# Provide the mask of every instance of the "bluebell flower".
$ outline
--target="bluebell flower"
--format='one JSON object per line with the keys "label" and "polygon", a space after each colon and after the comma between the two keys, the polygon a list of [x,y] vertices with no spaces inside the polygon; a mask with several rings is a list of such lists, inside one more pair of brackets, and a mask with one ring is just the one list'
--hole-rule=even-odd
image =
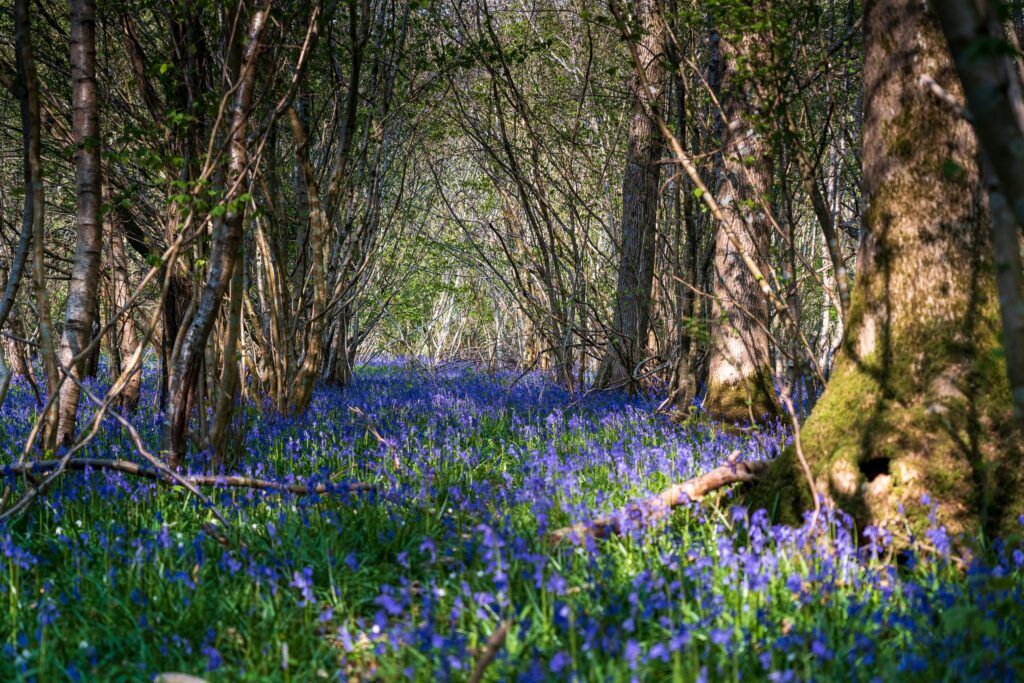
{"label": "bluebell flower", "polygon": [[571,658],[568,653],[561,651],[553,656],[550,663],[550,669],[552,673],[558,673],[571,664]]}

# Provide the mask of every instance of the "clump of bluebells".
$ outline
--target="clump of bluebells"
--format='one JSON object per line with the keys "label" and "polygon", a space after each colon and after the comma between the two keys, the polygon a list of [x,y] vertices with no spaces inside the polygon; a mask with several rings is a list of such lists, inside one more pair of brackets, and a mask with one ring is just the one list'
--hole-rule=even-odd
{"label": "clump of bluebells", "polygon": [[[607,394],[576,398],[536,376],[485,374],[460,366],[427,373],[397,362],[363,366],[345,392],[320,387],[306,416],[276,416],[260,405],[247,406],[238,424],[244,448],[235,473],[290,482],[329,483],[332,493],[305,497],[240,489],[211,491],[231,526],[219,526],[210,510],[186,492],[125,475],[95,471],[69,474],[21,520],[0,532],[0,680],[144,680],[164,671],[185,671],[211,680],[457,680],[469,677],[490,635],[506,623],[508,636],[485,674],[488,680],[857,680],[1018,680],[1024,671],[1024,554],[1011,543],[994,542],[984,556],[958,558],[940,526],[926,530],[920,546],[893,559],[893,537],[881,529],[864,529],[861,544],[849,519],[835,510],[799,528],[773,525],[768,512],[734,505],[729,493],[676,511],[668,522],[649,527],[636,519],[623,538],[551,547],[548,531],[603,514],[716,466],[737,448],[746,459],[768,458],[789,439],[782,427],[743,437],[704,423],[676,424],[656,415],[654,403]],[[34,416],[35,400],[28,388],[16,383],[0,416],[0,463],[12,462]],[[85,456],[132,458],[131,443],[109,419]],[[160,422],[150,372],[142,411],[132,418],[154,447]],[[196,452],[189,462],[197,471],[208,467],[208,455]],[[354,481],[374,484],[372,491],[349,492]]]}

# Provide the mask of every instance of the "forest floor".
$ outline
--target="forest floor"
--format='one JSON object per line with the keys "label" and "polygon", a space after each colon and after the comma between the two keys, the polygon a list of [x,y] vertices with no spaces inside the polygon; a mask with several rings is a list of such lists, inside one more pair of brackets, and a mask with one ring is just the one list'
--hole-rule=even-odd
{"label": "forest floor", "polygon": [[[737,448],[745,459],[764,458],[789,436],[781,429],[741,437],[702,423],[678,425],[654,414],[654,404],[600,393],[579,401],[536,377],[481,373],[462,366],[428,372],[411,366],[382,364],[361,368],[345,392],[321,387],[308,414],[291,419],[249,406],[239,473],[283,481],[331,484],[331,494],[306,496],[240,489],[208,489],[230,524],[226,528],[190,493],[126,474],[92,471],[69,474],[21,519],[0,532],[0,680],[147,680],[164,671],[184,672],[210,680],[466,680],[482,670],[484,680],[762,680],[1019,680],[1024,673],[1024,554],[995,541],[981,558],[954,557],[944,531],[931,528],[917,549],[892,562],[886,535],[867,533],[872,542],[858,548],[848,520],[831,514],[824,533],[771,525],[768,513],[734,506],[731,491],[676,509],[667,524],[637,527],[624,537],[551,547],[549,531],[610,511],[716,466]],[[13,461],[33,418],[36,402],[25,386],[15,385],[0,417],[4,463]],[[88,457],[134,458],[128,439],[111,420],[89,448]],[[159,423],[151,372],[135,423],[154,446]],[[374,485],[370,491],[350,492],[349,481]]]}

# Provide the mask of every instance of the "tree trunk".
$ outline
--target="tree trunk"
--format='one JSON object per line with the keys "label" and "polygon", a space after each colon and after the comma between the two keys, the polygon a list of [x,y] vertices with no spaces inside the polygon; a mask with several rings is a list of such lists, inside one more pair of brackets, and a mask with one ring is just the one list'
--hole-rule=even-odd
{"label": "tree trunk", "polygon": [[[725,66],[723,82],[724,149],[722,186],[718,193],[728,226],[719,226],[715,242],[711,335],[707,394],[702,408],[711,416],[726,421],[757,420],[776,411],[768,337],[769,305],[758,282],[743,262],[741,253],[746,253],[765,270],[763,264],[768,252],[770,229],[764,209],[771,187],[771,162],[767,141],[752,126],[754,99],[753,88],[738,72],[738,60],[754,51],[753,38],[744,38],[735,44],[722,38],[721,45]],[[729,236],[730,232],[736,236],[736,243]]]}
{"label": "tree trunk", "polygon": [[215,469],[228,469],[233,464],[234,456],[237,451],[237,443],[232,437],[236,435],[236,430],[232,428],[232,417],[239,398],[239,345],[241,334],[242,301],[244,294],[244,256],[243,241],[240,240],[235,258],[235,264],[230,283],[227,330],[223,348],[223,361],[218,394],[215,406],[213,424],[210,433],[210,442],[213,453],[212,462]]}
{"label": "tree trunk", "polygon": [[[32,225],[30,221],[23,221],[18,243],[14,251],[10,270],[4,269],[5,281],[2,299],[0,299],[0,330],[2,330],[10,317],[13,323],[17,316],[12,316],[26,261],[32,237]],[[10,339],[3,339],[3,349],[0,353],[0,407],[4,403],[13,373],[25,375],[26,371],[22,350],[19,343]]]}
{"label": "tree trunk", "polygon": [[[678,236],[675,251],[676,301],[675,321],[677,338],[677,346],[671,385],[673,405],[677,412],[684,415],[689,413],[697,392],[695,323],[697,292],[701,290],[698,269],[699,238],[693,204],[692,183],[680,174],[674,182],[675,191],[674,202],[676,232]],[[679,48],[673,44],[670,54],[673,71],[675,120],[676,134],[680,145],[686,150],[689,146],[688,140],[687,91],[681,68],[681,57],[677,52]],[[675,0],[669,4],[670,15],[675,16]]]}
{"label": "tree trunk", "polygon": [[[999,340],[1000,328],[989,227],[974,132],[961,114],[921,84],[931,78],[957,101],[964,97],[937,21],[925,4],[911,0],[872,0],[865,6],[864,189],[869,206],[847,329],[830,383],[802,431],[802,442],[819,490],[852,515],[862,530],[867,525],[901,525],[901,505],[916,533],[927,523],[926,493],[937,507],[938,520],[954,531],[994,532],[1016,528],[1016,515],[1024,509],[1020,460],[1021,451]],[[777,460],[764,484],[754,490],[755,502],[769,506],[779,498],[784,517],[810,505],[808,490],[791,451]]]}
{"label": "tree trunk", "polygon": [[[603,388],[624,388],[632,392],[638,388],[636,373],[646,356],[647,340],[651,319],[651,298],[655,257],[660,169],[659,163],[664,147],[661,135],[647,110],[647,101],[656,103],[661,95],[656,93],[641,93],[640,79],[633,79],[632,86],[634,100],[629,132],[629,145],[622,188],[622,214],[620,236],[620,253],[613,321],[605,355],[595,381],[596,386]],[[638,44],[639,56],[643,63],[646,82],[653,88],[661,88],[665,80],[663,24],[658,18],[655,0],[634,0],[633,11],[644,32]]]}
{"label": "tree trunk", "polygon": [[[137,51],[137,42],[130,28],[130,21],[125,20],[127,44],[131,51],[137,85],[156,122],[166,128],[168,157],[179,159],[176,181],[190,188],[198,178],[202,161],[199,150],[203,144],[206,115],[204,106],[200,104],[200,95],[213,87],[206,74],[214,71],[208,67],[212,60],[202,27],[205,10],[201,3],[186,3],[180,11],[169,16],[168,32],[173,50],[171,65],[181,76],[167,92],[167,108],[190,114],[189,120],[182,125],[167,126],[166,113],[159,105],[153,83],[146,77],[144,63]],[[170,273],[161,273],[161,281],[166,276],[169,280],[162,312],[160,396],[159,401],[160,412],[169,413],[171,375],[178,350],[191,321],[198,292],[190,271],[190,259],[195,253],[195,246],[190,253],[181,253]],[[164,244],[169,245],[175,241],[187,217],[188,208],[175,202],[169,205],[164,223]],[[195,387],[189,390],[190,407]]]}
{"label": "tree trunk", "polygon": [[[33,250],[33,281],[39,320],[39,345],[47,380],[47,394],[52,397],[58,391],[59,375],[54,347],[46,273],[45,256],[44,189],[40,148],[40,103],[38,78],[33,55],[28,0],[16,0],[14,13],[18,86],[22,126],[25,190],[23,228],[30,227]],[[52,406],[40,419],[45,423],[42,433],[43,450],[52,451],[56,445],[58,411]]]}
{"label": "tree trunk", "polygon": [[[112,309],[115,314],[123,309],[131,295],[128,274],[128,263],[124,243],[124,223],[130,219],[116,207],[112,207],[105,216],[110,250],[110,260],[112,287]],[[138,344],[138,337],[132,311],[126,311],[115,324],[117,352],[122,364],[132,357]],[[137,409],[141,386],[141,368],[137,368],[119,398],[119,408],[130,413]],[[119,363],[118,372],[122,371],[123,367]],[[113,204],[110,200],[108,193],[108,203]]]}
{"label": "tree trunk", "polygon": [[307,336],[308,340],[302,364],[298,369],[289,392],[288,413],[295,414],[304,412],[310,403],[314,381],[321,369],[327,298],[327,278],[324,266],[324,246],[327,230],[327,218],[320,202],[319,187],[308,153],[308,138],[297,112],[291,108],[289,116],[296,145],[297,162],[303,175],[309,209],[309,224],[308,233],[310,249],[310,268],[309,275],[313,289],[313,299]]}
{"label": "tree trunk", "polygon": [[[1024,175],[1021,171],[1024,157],[1024,104],[1021,100],[1018,79],[1006,50],[978,50],[978,46],[1002,42],[1010,49],[1005,33],[997,18],[998,8],[986,1],[968,3],[933,0],[932,4],[940,20],[962,82],[980,142],[998,183],[991,184],[990,199],[993,206],[993,239],[997,261],[996,270],[1003,326],[1002,331],[1007,370],[1019,422],[1024,425],[1024,302],[1022,294],[1019,230],[1024,224]],[[1005,214],[1007,220],[997,220]]]}
{"label": "tree trunk", "polygon": [[[96,62],[95,34],[96,14],[95,0],[71,0],[71,15],[72,130],[76,147],[74,157],[76,181],[76,249],[69,287],[65,323],[58,356],[61,370],[80,380],[87,374],[88,358],[82,358],[72,365],[72,359],[81,354],[91,341],[93,324],[97,311],[99,272],[102,249],[102,226],[100,216],[101,190],[101,148],[95,74]],[[69,446],[74,437],[80,390],[77,382],[65,380],[60,389],[58,441]]]}
{"label": "tree trunk", "polygon": [[247,126],[253,95],[260,38],[268,12],[265,7],[253,13],[248,33],[244,56],[235,91],[230,124],[228,172],[225,186],[232,189],[225,198],[228,208],[220,225],[216,226],[209,262],[209,271],[194,315],[171,366],[167,416],[161,441],[171,467],[182,465],[186,449],[188,424],[191,411],[190,396],[194,391],[202,367],[206,343],[211,331],[234,268],[248,202],[237,200],[242,188],[248,160]]}

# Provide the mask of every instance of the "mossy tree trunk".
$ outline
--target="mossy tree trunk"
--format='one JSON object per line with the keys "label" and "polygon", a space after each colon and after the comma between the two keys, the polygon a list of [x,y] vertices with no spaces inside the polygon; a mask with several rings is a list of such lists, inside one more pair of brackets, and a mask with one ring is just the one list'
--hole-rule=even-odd
{"label": "mossy tree trunk", "polygon": [[[937,506],[938,518],[953,531],[1000,531],[1021,509],[1020,450],[1000,345],[1000,326],[989,237],[989,217],[979,171],[977,142],[970,126],[955,109],[923,84],[932,79],[953,98],[963,100],[962,91],[936,20],[926,4],[912,0],[870,0],[865,4],[864,189],[868,206],[848,325],[831,381],[802,431],[803,448],[815,476],[818,490],[851,514],[860,526],[897,524],[901,504],[913,525],[923,524],[930,506],[921,501],[926,493]],[[779,504],[783,519],[810,505],[809,489],[791,451],[778,459],[766,480],[752,491],[755,504]]]}
{"label": "mossy tree trunk", "polygon": [[[731,230],[719,228],[715,243],[710,351],[707,394],[702,407],[710,416],[727,421],[757,420],[777,411],[773,386],[768,332],[769,304],[756,280],[742,260],[741,249],[761,265],[768,252],[770,228],[764,207],[772,184],[771,160],[767,141],[753,125],[755,101],[754,89],[748,75],[740,73],[739,63],[759,53],[757,36],[747,36],[736,40],[721,40],[725,67],[723,86],[724,147],[723,164],[723,184],[718,194]],[[730,231],[738,237],[738,245],[729,238]]]}

